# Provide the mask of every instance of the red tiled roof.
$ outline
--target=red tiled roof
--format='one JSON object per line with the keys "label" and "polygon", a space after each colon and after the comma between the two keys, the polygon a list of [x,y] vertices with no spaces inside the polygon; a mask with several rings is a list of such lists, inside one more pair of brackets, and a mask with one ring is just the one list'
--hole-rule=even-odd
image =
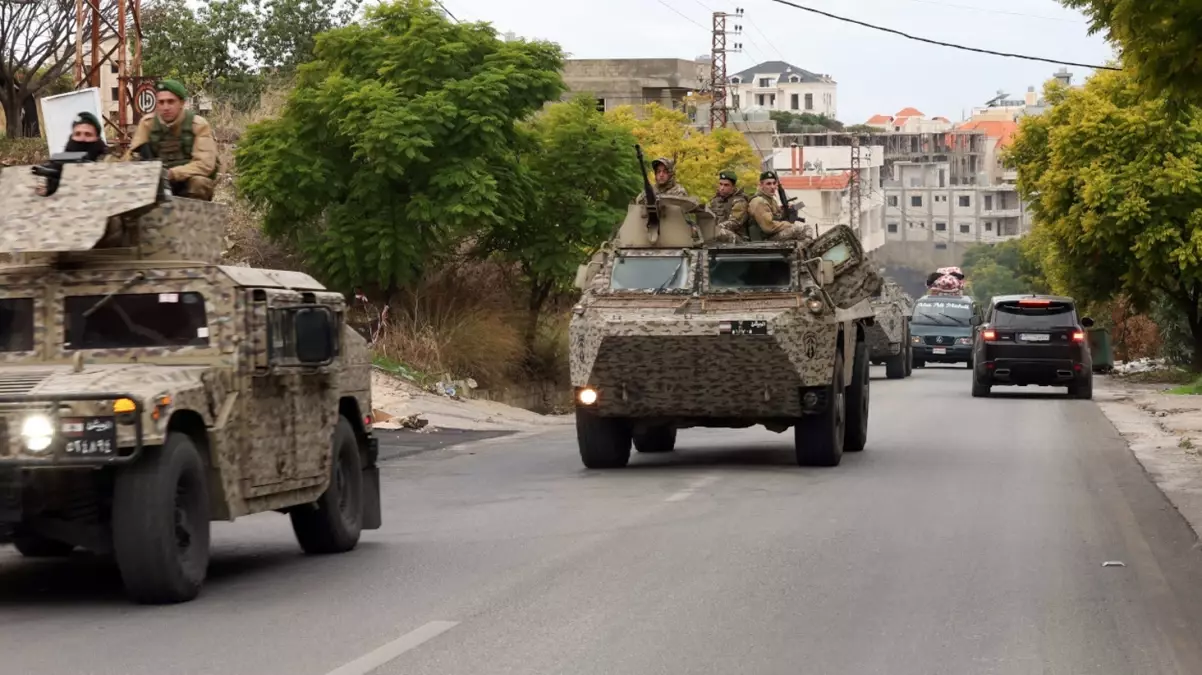
{"label": "red tiled roof", "polygon": [[893,118],[890,116],[878,114],[870,118],[865,124],[872,125],[880,125],[887,124],[893,121]]}
{"label": "red tiled roof", "polygon": [[926,117],[923,113],[916,109],[912,107],[907,107],[896,113],[894,117],[900,118],[903,117]]}
{"label": "red tiled roof", "polygon": [[782,172],[779,176],[779,182],[784,189],[801,190],[842,190],[848,187],[850,180],[850,172],[844,172],[834,175],[789,175]]}
{"label": "red tiled roof", "polygon": [[978,130],[984,132],[986,136],[996,140],[996,147],[1001,148],[1009,146],[1013,141],[1014,136],[1018,129],[1018,122],[1006,120],[971,120],[962,124],[957,128],[967,131]]}

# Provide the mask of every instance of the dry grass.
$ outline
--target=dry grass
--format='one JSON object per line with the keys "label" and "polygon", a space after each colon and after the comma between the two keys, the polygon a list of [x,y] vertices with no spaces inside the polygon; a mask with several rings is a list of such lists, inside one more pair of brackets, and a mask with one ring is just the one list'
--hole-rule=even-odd
{"label": "dry grass", "polygon": [[15,166],[37,164],[47,161],[49,157],[46,141],[41,138],[16,138],[12,139],[0,135],[0,166]]}
{"label": "dry grass", "polygon": [[563,313],[549,313],[542,317],[527,367],[529,380],[551,383],[564,386],[570,385],[569,360],[569,347],[568,328],[571,314]]}

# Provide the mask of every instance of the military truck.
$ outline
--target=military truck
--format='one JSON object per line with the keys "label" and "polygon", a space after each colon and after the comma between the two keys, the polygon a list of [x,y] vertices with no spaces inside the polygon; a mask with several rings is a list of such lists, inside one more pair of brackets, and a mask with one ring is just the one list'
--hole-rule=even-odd
{"label": "military truck", "polygon": [[[797,242],[713,243],[714,217],[693,199],[661,196],[653,206],[631,205],[615,239],[578,270],[576,284],[583,292],[570,323],[570,368],[575,397],[577,440],[583,465],[594,470],[627,466],[633,447],[644,453],[672,452],[678,429],[694,427],[745,428],[758,424],[778,433],[794,429],[796,462],[801,465],[838,466],[844,452],[862,451],[866,442],[869,405],[869,355],[866,331],[874,319],[869,299],[882,280],[864,260],[863,248],[849,227],[837,227],[805,246]],[[692,229],[684,214],[697,220]]]}
{"label": "military truck", "polygon": [[308,553],[346,552],[355,547],[363,530],[381,527],[377,442],[371,431],[370,361],[365,340],[347,325],[344,298],[302,273],[220,265],[226,206],[171,196],[161,162],[83,163],[78,154],[51,158],[53,191],[43,197],[30,167],[7,167],[0,176],[0,324],[0,539],[28,557],[65,556],[78,547],[114,557],[130,599],[143,603],[184,603],[200,593],[209,561],[210,522],[270,511],[288,514],[301,548]]}
{"label": "military truck", "polygon": [[875,365],[885,364],[887,378],[892,379],[902,379],[912,374],[913,359],[909,324],[914,302],[901,286],[886,277],[881,287],[871,300],[875,319],[866,330],[871,361]]}

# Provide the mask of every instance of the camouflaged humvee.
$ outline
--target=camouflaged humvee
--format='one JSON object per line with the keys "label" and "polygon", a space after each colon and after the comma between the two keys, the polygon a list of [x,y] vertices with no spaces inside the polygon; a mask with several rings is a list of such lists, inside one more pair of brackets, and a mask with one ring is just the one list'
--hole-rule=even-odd
{"label": "camouflaged humvee", "polygon": [[[837,466],[844,451],[862,451],[866,441],[869,400],[869,360],[866,330],[874,318],[869,299],[882,282],[879,274],[866,263],[860,242],[848,227],[837,227],[806,246],[796,242],[712,243],[715,218],[690,198],[662,197],[654,209],[632,204],[616,238],[577,271],[577,286],[584,291],[570,324],[570,370],[575,393],[578,448],[586,468],[617,468],[628,464],[632,444],[641,452],[667,452],[674,449],[677,429],[692,427],[744,428],[759,424],[778,433],[794,428],[797,463],[805,465]],[[683,217],[687,211],[697,219],[695,235]]]}
{"label": "camouflaged humvee", "polygon": [[26,557],[62,556],[79,547],[113,555],[132,600],[153,603],[189,601],[199,593],[209,561],[209,523],[266,511],[288,513],[301,548],[313,554],[354,549],[363,530],[381,526],[376,441],[371,434],[370,363],[365,340],[345,324],[345,299],[304,274],[219,264],[226,212],[224,205],[173,197],[164,185],[161,162],[64,163],[55,193],[38,197],[30,167],[9,167],[0,172],[0,543],[13,543]]}
{"label": "camouflaged humvee", "polygon": [[909,323],[913,310],[914,301],[898,283],[886,278],[881,287],[870,301],[876,318],[866,332],[868,338],[870,357],[874,365],[886,364],[886,376],[890,379],[901,379],[912,374],[913,364]]}

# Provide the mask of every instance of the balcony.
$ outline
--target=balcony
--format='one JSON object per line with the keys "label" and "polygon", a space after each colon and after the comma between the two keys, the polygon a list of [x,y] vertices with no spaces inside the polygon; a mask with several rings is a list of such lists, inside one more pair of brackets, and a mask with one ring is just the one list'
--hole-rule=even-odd
{"label": "balcony", "polygon": [[1002,208],[982,211],[982,217],[989,218],[1017,218],[1022,216],[1022,209],[1016,207],[1011,208]]}
{"label": "balcony", "polygon": [[1017,170],[1003,170],[1000,175],[1001,180],[1010,182],[1017,181],[1018,177],[1018,173]]}

